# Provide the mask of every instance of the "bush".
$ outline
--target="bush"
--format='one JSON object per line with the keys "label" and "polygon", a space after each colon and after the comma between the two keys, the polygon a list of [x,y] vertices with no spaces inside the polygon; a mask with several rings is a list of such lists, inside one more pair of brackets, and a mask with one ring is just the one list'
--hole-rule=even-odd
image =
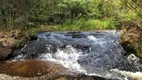
{"label": "bush", "polygon": [[93,30],[97,29],[97,30],[112,29],[116,29],[117,27],[118,25],[119,27],[119,22],[115,21],[112,19],[101,20],[97,19],[93,20],[95,19],[83,20],[85,19],[81,19],[73,21],[73,23],[70,23],[70,21],[68,21],[63,24],[59,26],[59,30],[78,30],[76,31],[81,30]]}

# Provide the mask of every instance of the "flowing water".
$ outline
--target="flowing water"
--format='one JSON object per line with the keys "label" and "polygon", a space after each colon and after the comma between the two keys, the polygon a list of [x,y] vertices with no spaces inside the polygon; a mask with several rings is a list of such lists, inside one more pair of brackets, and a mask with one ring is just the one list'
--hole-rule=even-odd
{"label": "flowing water", "polygon": [[111,69],[115,69],[116,68],[122,70],[137,71],[138,69],[139,68],[135,68],[127,59],[127,56],[124,56],[126,53],[121,46],[119,42],[120,40],[120,36],[121,36],[120,32],[114,31],[107,31],[105,32],[54,32],[38,33],[38,40],[32,41],[31,41],[21,49],[17,50],[15,50],[12,56],[12,60],[19,60],[32,59],[37,58],[46,61],[50,61],[61,65],[66,68],[69,72],[82,73],[88,75],[92,75],[102,77],[108,79],[114,79],[123,80],[127,80],[127,78],[126,77],[110,71]]}

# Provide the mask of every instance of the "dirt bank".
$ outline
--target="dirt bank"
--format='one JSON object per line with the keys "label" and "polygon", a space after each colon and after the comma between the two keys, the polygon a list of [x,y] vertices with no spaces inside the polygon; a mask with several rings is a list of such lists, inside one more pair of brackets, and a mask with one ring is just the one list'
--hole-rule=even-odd
{"label": "dirt bank", "polygon": [[10,53],[11,55],[11,51],[12,52],[14,48],[24,46],[24,45],[28,40],[28,34],[27,36],[26,32],[19,30],[15,30],[11,31],[1,31],[0,34],[0,60],[2,60],[8,56]]}

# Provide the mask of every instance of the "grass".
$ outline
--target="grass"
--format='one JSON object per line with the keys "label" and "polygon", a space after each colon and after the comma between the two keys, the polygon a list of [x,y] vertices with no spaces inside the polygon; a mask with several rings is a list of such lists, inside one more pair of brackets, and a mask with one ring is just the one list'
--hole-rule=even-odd
{"label": "grass", "polygon": [[59,29],[57,29],[62,31],[63,29],[63,31],[68,30],[78,31],[83,30],[90,30],[88,31],[93,30],[99,30],[112,29],[116,29],[118,25],[118,24],[115,23],[117,22],[111,19],[102,20],[94,19],[96,20],[92,19],[87,20],[81,19],[77,20],[76,20],[71,23],[69,22],[71,21],[68,21],[65,23],[61,25],[59,25]]}

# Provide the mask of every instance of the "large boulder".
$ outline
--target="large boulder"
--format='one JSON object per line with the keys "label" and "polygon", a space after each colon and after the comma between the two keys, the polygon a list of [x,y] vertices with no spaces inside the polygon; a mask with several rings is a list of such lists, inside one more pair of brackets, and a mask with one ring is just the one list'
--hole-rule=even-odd
{"label": "large boulder", "polygon": [[15,79],[22,80],[108,80],[100,77],[93,76],[89,76],[82,74],[76,74],[68,75],[72,73],[68,73],[66,70],[66,69],[56,64],[49,62],[45,62],[40,60],[34,59],[30,59],[32,60],[16,61],[6,61],[0,62],[0,80],[17,80]]}
{"label": "large boulder", "polygon": [[31,59],[33,60],[16,61],[12,62],[14,61],[6,61],[0,62],[0,73],[7,74],[13,76],[29,77],[34,77],[44,75],[53,76],[57,74],[63,74],[65,69],[58,65],[50,62],[46,62],[39,60],[34,59],[36,60]]}

